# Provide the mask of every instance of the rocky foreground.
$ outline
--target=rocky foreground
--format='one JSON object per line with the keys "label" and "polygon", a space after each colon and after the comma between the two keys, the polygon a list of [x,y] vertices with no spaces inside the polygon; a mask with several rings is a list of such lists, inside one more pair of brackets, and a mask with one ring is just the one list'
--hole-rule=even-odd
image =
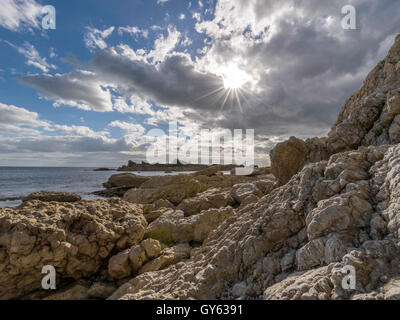
{"label": "rocky foreground", "polygon": [[[400,299],[400,35],[386,58],[378,64],[368,76],[360,90],[346,101],[328,137],[303,140],[293,138],[276,146],[271,154],[272,174],[260,170],[250,177],[222,175],[217,166],[194,174],[145,178],[125,177],[126,182],[119,184],[121,176],[108,182],[108,189],[119,188],[120,199],[63,202],[62,198],[47,197],[28,199],[18,208],[0,210],[0,299],[7,299],[206,299]],[[41,289],[41,268],[45,265],[56,266],[58,290],[49,292]],[[353,266],[356,272],[356,289],[344,289],[342,284],[344,266]]]}

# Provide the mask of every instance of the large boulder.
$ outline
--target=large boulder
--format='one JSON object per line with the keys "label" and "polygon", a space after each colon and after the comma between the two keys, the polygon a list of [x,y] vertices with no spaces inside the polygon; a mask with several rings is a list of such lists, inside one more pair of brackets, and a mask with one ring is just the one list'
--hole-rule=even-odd
{"label": "large boulder", "polygon": [[290,180],[292,176],[299,172],[303,167],[306,162],[307,158],[308,149],[306,143],[302,140],[295,137],[291,137],[290,139],[284,142],[277,144],[275,148],[271,152],[270,156],[271,162],[271,171],[279,181],[281,185],[285,184]]}
{"label": "large boulder", "polygon": [[42,266],[51,265],[55,267],[57,274],[57,280],[87,278],[97,273],[105,260],[113,250],[122,250],[130,247],[140,242],[144,235],[147,223],[142,214],[142,210],[139,206],[116,199],[111,200],[83,201],[72,203],[59,203],[55,202],[47,203],[36,201],[27,202],[16,208],[5,208],[0,210],[0,299],[10,299],[20,297],[36,289],[41,288],[42,272]]}
{"label": "large boulder", "polygon": [[143,183],[149,180],[149,177],[141,176],[130,173],[124,173],[120,174],[112,175],[107,182],[103,184],[105,188],[122,188],[120,187],[127,188],[136,188],[140,187]]}

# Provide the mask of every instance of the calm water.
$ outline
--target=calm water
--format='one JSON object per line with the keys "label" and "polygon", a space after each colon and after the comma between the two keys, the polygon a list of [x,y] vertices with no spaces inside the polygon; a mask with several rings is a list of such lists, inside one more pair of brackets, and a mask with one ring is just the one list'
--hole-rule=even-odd
{"label": "calm water", "polygon": [[[103,189],[102,184],[107,181],[110,176],[121,172],[111,171],[92,171],[96,168],[58,168],[50,167],[46,168],[42,167],[0,167],[0,199],[26,196],[30,193],[43,190],[63,192],[73,192],[81,195],[83,199],[88,200],[100,198],[89,193]],[[150,176],[159,175],[164,175],[164,172],[135,172],[135,174]],[[20,201],[0,202],[0,207],[19,205]]]}

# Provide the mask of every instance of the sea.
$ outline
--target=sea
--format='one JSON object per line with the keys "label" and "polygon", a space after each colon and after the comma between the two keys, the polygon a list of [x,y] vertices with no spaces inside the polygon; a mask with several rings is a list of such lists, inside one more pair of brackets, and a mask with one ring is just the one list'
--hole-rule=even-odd
{"label": "sea", "polygon": [[[85,200],[101,199],[101,197],[93,195],[90,193],[104,189],[102,184],[108,180],[110,176],[122,172],[112,171],[94,171],[95,168],[59,167],[0,167],[0,199],[18,198],[26,196],[33,192],[45,190],[47,191],[68,192],[72,192],[80,195]],[[0,201],[0,207],[14,207],[19,205],[22,201],[19,200],[15,201]],[[133,172],[134,174],[146,176],[167,175],[163,172]],[[179,172],[174,172],[173,174],[179,174]]]}

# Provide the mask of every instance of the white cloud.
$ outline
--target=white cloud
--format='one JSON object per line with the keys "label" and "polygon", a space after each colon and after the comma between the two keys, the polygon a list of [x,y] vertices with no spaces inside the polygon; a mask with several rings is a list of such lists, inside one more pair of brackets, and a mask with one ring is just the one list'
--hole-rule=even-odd
{"label": "white cloud", "polygon": [[158,25],[153,25],[149,28],[154,31],[158,31],[162,29],[162,27]]}
{"label": "white cloud", "polygon": [[23,46],[21,47],[15,45],[8,41],[5,41],[6,43],[15,49],[27,59],[26,64],[30,66],[32,66],[39,69],[43,72],[47,73],[51,69],[56,69],[56,65],[48,63],[46,58],[42,58],[39,53],[33,45],[28,42],[25,42]]}
{"label": "white cloud", "polygon": [[112,26],[102,31],[98,29],[90,27],[86,27],[87,31],[84,37],[84,40],[86,47],[92,51],[98,49],[103,49],[107,48],[107,44],[104,40],[110,36],[113,32],[115,28],[116,27]]}
{"label": "white cloud", "polygon": [[186,35],[182,41],[181,40],[181,45],[185,47],[189,46],[194,42],[187,36]]}
{"label": "white cloud", "polygon": [[54,48],[52,46],[49,51],[50,51],[49,56],[50,58],[54,58],[57,57],[57,54]]}
{"label": "white cloud", "polygon": [[50,131],[57,131],[63,133],[65,133],[71,135],[89,137],[105,137],[109,135],[109,132],[105,131],[97,132],[85,126],[78,126],[74,125],[70,126],[64,125],[59,125],[55,124],[57,125],[53,125]]}
{"label": "white cloud", "polygon": [[168,2],[168,0],[157,0],[157,4],[162,4]]}
{"label": "white cloud", "polygon": [[129,113],[138,114],[151,115],[155,113],[152,109],[152,105],[146,100],[136,95],[132,95],[129,99],[130,100],[130,104],[127,103],[125,99],[121,98],[118,98],[114,100],[114,109],[119,112],[122,113]]}
{"label": "white cloud", "polygon": [[[180,108],[174,107],[170,107],[165,109],[156,111],[148,118],[143,122],[149,125],[156,126],[160,124],[168,124],[170,120],[171,121],[177,121],[180,123],[190,122],[190,120],[186,118],[185,117]],[[192,129],[196,128],[197,127],[194,123],[190,123]]]}
{"label": "white cloud", "polygon": [[145,129],[142,125],[138,124],[135,124],[127,122],[116,120],[118,121],[114,121],[109,124],[110,127],[114,127],[119,128],[123,130],[132,135],[133,134],[139,136],[144,134],[145,133]]}
{"label": "white cloud", "polygon": [[43,127],[48,127],[48,122],[42,121],[40,120],[38,115],[36,112],[32,112],[26,109],[18,107],[11,105],[7,105],[0,102],[0,123],[3,125],[7,123],[12,124],[18,126]]}
{"label": "white cloud", "polygon": [[195,12],[194,14],[193,12],[192,18],[196,20],[198,22],[202,21],[201,20],[201,14],[199,12]]}
{"label": "white cloud", "polygon": [[41,15],[42,5],[33,0],[1,0],[0,21],[0,26],[8,29],[12,31],[21,31],[26,28],[30,29],[39,27],[39,18]]}
{"label": "white cloud", "polygon": [[159,38],[156,39],[154,43],[154,49],[148,54],[148,58],[153,58],[155,62],[162,61],[164,60],[167,54],[171,52],[175,48],[179,41],[181,34],[175,27],[170,26],[169,28],[168,26],[168,36],[164,38],[164,35],[160,35]]}
{"label": "white cloud", "polygon": [[26,109],[18,107],[11,105],[7,105],[0,102],[0,133],[5,134],[33,135],[39,134],[38,128],[48,128],[50,125],[50,123],[39,119],[39,115],[35,112],[32,112]]}
{"label": "white cloud", "polygon": [[118,29],[118,33],[121,37],[124,33],[127,33],[133,36],[138,37],[136,36],[141,36],[148,39],[149,31],[145,29],[141,29],[135,26],[127,26],[125,27],[119,27]]}

